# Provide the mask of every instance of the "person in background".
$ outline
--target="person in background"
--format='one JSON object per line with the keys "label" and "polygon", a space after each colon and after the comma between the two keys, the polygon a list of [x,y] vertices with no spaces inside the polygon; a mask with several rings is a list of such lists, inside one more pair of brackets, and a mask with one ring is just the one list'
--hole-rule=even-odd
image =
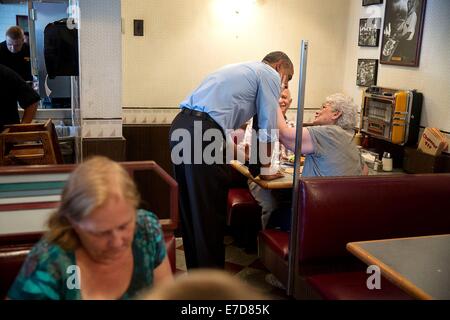
{"label": "person in background", "polygon": [[163,233],[157,217],[153,213],[137,209],[140,199],[136,186],[124,168],[117,163],[104,157],[94,157],[78,166],[69,178],[64,188],[59,208],[51,215],[48,221],[49,232],[31,250],[7,295],[9,299],[52,299],[56,300],[101,299],[125,299],[132,298],[140,291],[162,282],[172,281],[172,274],[166,250]]}
{"label": "person in background", "polygon": [[[262,209],[262,213],[261,217],[262,223],[262,229],[265,229],[269,220],[271,214],[277,206],[277,202],[273,190],[265,189],[261,187],[256,183],[249,179],[247,183],[251,193]],[[279,171],[280,167],[280,160],[287,160],[289,151],[281,144],[277,141],[273,150],[271,164],[274,168],[273,171]],[[281,93],[279,100],[279,104],[285,123],[290,127],[296,126],[286,118],[286,113],[292,102],[291,94],[289,89],[285,88]],[[244,138],[240,148],[249,149],[246,145],[250,145],[252,137],[252,120],[250,120],[247,126]]]}
{"label": "person in background", "polygon": [[156,286],[140,296],[138,299],[147,300],[223,300],[227,301],[240,300],[268,300],[269,298],[262,294],[259,290],[244,282],[243,280],[224,271],[215,269],[196,269],[186,274],[180,275],[172,282],[165,285]]}
{"label": "person in background", "polygon": [[[4,125],[24,123],[31,123],[36,113],[40,97],[16,72],[9,68],[0,64],[0,106],[1,104],[0,113],[0,132],[3,132]],[[24,110],[22,121],[20,119],[18,109],[18,103]]]}
{"label": "person in background", "polygon": [[[222,68],[209,75],[180,105],[182,110],[173,121],[169,136],[174,172],[180,190],[180,216],[187,268],[224,268],[225,252],[223,241],[226,222],[226,206],[228,188],[231,181],[230,168],[225,162],[226,136],[229,130],[235,130],[256,115],[258,128],[266,131],[259,134],[260,147],[267,149],[270,156],[275,135],[278,101],[282,87],[286,87],[294,74],[293,64],[285,53],[278,51],[266,55],[261,62],[252,62],[229,65]],[[218,156],[220,161],[205,161],[205,155],[211,142],[201,140],[205,132],[219,132],[214,144],[222,146]],[[174,154],[184,141],[177,135],[184,132],[190,137],[189,150],[183,150],[183,159],[179,161],[174,159],[180,154]],[[274,178],[269,171],[270,163],[263,163],[260,177],[265,180]],[[193,140],[200,136],[199,141]],[[199,146],[198,151],[194,146]]]}
{"label": "person in background", "polygon": [[29,45],[29,32],[27,31],[25,32],[24,33],[24,43],[28,45]]}
{"label": "person in background", "polygon": [[14,26],[8,29],[5,34],[6,40],[0,43],[0,64],[4,65],[10,68],[16,72],[21,76],[23,80],[28,81],[33,81],[31,70],[30,48],[28,44],[25,43],[25,38],[23,30],[20,27]]}
{"label": "person in background", "polygon": [[399,43],[395,52],[394,55],[395,56],[407,57],[409,53],[415,51],[416,39],[417,39],[416,28],[418,20],[417,12],[418,8],[418,0],[407,0],[407,11],[405,19],[401,22],[398,28],[396,36],[399,42]]}

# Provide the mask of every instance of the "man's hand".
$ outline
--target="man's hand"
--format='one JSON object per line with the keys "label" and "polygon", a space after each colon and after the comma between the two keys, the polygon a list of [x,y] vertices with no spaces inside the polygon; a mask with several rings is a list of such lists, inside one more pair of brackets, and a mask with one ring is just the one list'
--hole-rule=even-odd
{"label": "man's hand", "polygon": [[21,124],[31,123],[36,113],[38,105],[38,102],[37,102],[24,108],[24,111]]}
{"label": "man's hand", "polygon": [[250,148],[249,144],[245,144],[244,146],[244,150],[245,160],[247,162],[249,162],[250,156]]}

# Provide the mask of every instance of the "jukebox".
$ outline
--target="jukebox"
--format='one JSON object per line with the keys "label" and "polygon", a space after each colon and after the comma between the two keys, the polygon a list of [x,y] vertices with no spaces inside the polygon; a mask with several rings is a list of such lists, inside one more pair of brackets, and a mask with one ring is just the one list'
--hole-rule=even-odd
{"label": "jukebox", "polygon": [[380,139],[399,145],[406,145],[411,146],[416,144],[418,140],[421,111],[422,107],[423,95],[415,90],[406,91],[376,87],[370,87],[363,93],[363,102],[361,116],[361,131],[373,137]]}

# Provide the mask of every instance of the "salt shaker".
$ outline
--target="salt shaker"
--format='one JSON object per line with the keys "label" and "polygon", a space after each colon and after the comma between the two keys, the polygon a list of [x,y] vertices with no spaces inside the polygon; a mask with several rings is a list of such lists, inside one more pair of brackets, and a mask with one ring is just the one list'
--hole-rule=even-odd
{"label": "salt shaker", "polygon": [[382,160],[383,167],[383,171],[392,171],[393,169],[393,159],[391,157],[390,153],[384,152]]}

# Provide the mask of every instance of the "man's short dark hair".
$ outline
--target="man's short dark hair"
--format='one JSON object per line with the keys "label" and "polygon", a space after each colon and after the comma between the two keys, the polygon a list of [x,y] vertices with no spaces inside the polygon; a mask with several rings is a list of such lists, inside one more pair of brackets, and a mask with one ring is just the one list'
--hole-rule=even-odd
{"label": "man's short dark hair", "polygon": [[264,57],[262,61],[269,64],[273,64],[279,62],[279,61],[283,61],[283,65],[293,69],[293,64],[289,57],[283,52],[279,51],[275,51],[268,54]]}

